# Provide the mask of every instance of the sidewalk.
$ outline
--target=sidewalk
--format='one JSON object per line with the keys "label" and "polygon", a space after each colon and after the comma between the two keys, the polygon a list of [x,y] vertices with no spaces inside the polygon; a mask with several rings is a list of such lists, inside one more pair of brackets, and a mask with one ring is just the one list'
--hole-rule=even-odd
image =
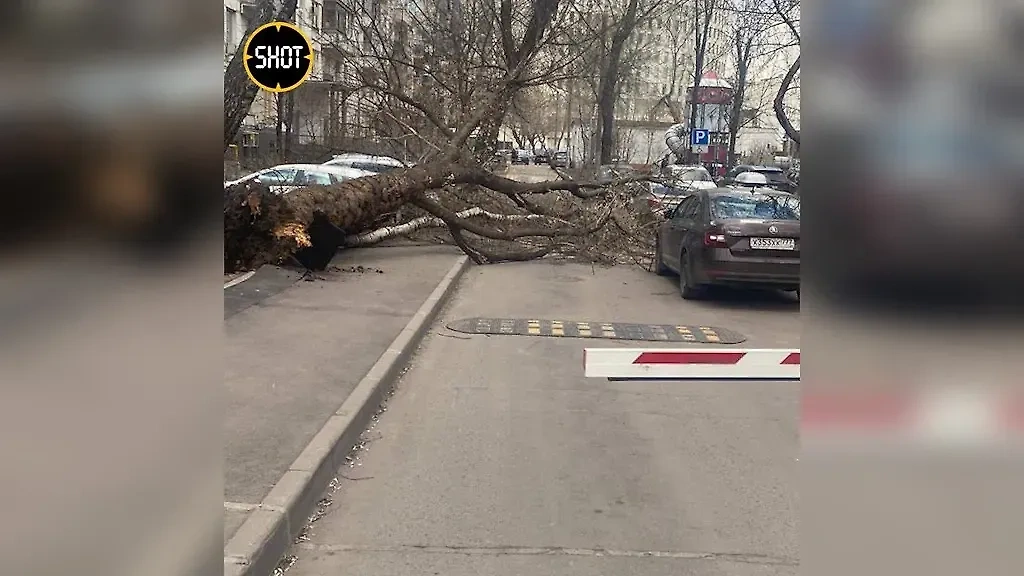
{"label": "sidewalk", "polygon": [[309,282],[299,280],[297,274],[272,267],[264,274],[225,290],[225,301],[234,303],[225,320],[226,343],[225,358],[226,420],[224,450],[225,475],[224,488],[225,509],[224,538],[228,541],[377,361],[459,260],[462,253],[443,246],[401,246],[347,251],[333,262],[339,269],[321,274],[326,279]]}

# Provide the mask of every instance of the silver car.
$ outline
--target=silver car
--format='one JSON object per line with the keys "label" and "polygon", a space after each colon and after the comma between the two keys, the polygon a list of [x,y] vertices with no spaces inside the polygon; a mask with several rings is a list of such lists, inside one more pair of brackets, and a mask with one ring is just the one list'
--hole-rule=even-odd
{"label": "silver car", "polygon": [[236,180],[225,182],[225,188],[253,180],[258,180],[269,187],[271,191],[277,194],[284,194],[301,187],[315,185],[330,185],[361,177],[375,175],[371,172],[344,166],[334,166],[315,164],[286,164],[268,168],[255,172]]}
{"label": "silver car", "polygon": [[382,173],[408,167],[406,163],[392,157],[352,153],[338,154],[322,165],[327,166],[339,166],[355,168],[375,173]]}

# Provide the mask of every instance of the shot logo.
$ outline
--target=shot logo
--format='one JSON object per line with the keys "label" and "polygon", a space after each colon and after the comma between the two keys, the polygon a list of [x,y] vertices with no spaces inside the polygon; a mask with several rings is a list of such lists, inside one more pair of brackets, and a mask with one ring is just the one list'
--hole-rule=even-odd
{"label": "shot logo", "polygon": [[264,90],[277,93],[290,91],[300,86],[309,77],[313,67],[313,52],[311,43],[307,36],[293,24],[286,22],[271,22],[257,28],[247,40],[244,49],[244,69],[251,81]]}

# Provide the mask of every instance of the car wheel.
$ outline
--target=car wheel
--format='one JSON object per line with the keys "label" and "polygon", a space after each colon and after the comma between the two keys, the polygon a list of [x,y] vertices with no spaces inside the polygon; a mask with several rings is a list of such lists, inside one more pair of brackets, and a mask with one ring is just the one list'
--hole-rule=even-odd
{"label": "car wheel", "polygon": [[656,243],[654,255],[654,268],[657,275],[662,276],[667,276],[671,274],[671,270],[663,263],[662,252],[660,244],[660,239],[656,239]]}
{"label": "car wheel", "polygon": [[680,257],[679,274],[679,279],[680,293],[682,298],[688,300],[694,300],[702,298],[705,293],[705,287],[692,283],[690,270],[686,260],[686,256],[684,252]]}

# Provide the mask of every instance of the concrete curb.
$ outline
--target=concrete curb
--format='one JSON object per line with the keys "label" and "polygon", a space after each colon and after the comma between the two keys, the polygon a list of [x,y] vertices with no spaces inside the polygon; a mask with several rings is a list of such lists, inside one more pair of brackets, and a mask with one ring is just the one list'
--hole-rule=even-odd
{"label": "concrete curb", "polygon": [[354,389],[335,414],[331,416],[256,509],[251,513],[224,547],[224,576],[270,576],[314,511],[318,501],[356,443],[383,399],[440,310],[450,296],[469,263],[468,257],[461,256],[395,339]]}

